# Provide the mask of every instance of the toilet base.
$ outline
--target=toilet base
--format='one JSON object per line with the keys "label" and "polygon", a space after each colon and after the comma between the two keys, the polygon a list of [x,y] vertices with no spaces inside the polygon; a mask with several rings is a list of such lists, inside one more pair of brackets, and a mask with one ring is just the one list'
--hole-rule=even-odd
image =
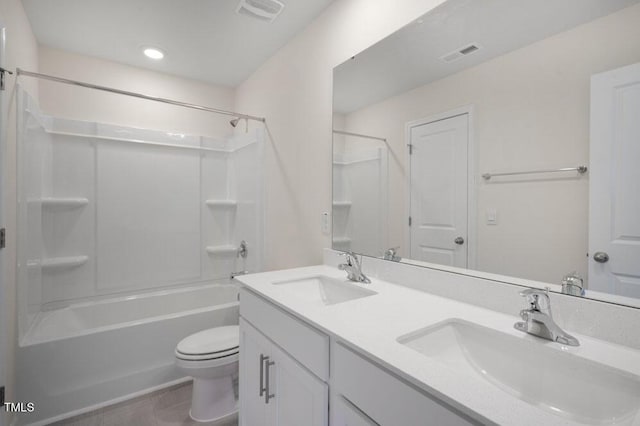
{"label": "toilet base", "polygon": [[209,422],[219,420],[237,413],[238,409],[238,405],[233,386],[233,377],[230,375],[216,378],[194,378],[193,383],[193,389],[191,409],[189,414],[192,419],[197,422]]}

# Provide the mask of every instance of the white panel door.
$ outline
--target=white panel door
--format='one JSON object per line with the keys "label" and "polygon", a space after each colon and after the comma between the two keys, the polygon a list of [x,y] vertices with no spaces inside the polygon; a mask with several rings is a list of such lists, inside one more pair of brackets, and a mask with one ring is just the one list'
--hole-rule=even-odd
{"label": "white panel door", "polygon": [[633,297],[640,298],[640,190],[638,186],[640,179],[640,63],[592,76],[591,85],[591,108],[589,246],[589,268],[588,285],[589,289]]}
{"label": "white panel door", "polygon": [[434,263],[467,268],[468,174],[468,113],[410,128],[410,214],[411,218],[410,233],[410,258]]}

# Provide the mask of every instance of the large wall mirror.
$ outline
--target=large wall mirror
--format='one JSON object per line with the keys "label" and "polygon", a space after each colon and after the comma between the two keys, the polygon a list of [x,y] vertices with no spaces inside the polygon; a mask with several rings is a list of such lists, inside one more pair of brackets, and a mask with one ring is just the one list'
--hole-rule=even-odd
{"label": "large wall mirror", "polygon": [[559,292],[564,279],[566,293],[640,307],[640,0],[450,0],[334,69],[333,210],[333,248],[398,261],[509,276],[506,281],[534,280]]}

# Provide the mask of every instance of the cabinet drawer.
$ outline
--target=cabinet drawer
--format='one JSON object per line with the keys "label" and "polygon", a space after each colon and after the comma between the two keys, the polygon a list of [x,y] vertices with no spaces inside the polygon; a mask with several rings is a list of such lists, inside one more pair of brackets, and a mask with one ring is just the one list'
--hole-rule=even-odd
{"label": "cabinet drawer", "polygon": [[425,394],[349,349],[338,343],[333,345],[332,378],[333,391],[343,395],[374,421],[383,426],[392,426],[400,424],[408,426],[428,425],[447,426],[456,426],[480,424],[457,412],[436,399]]}
{"label": "cabinet drawer", "polygon": [[246,289],[241,289],[240,304],[240,315],[275,343],[281,347],[295,359],[324,381],[328,381],[329,373],[329,340],[328,336],[301,321]]}

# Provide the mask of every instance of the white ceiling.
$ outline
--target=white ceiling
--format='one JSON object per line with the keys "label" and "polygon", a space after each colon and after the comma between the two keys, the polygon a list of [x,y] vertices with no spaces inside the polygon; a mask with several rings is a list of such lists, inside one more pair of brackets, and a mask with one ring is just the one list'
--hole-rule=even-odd
{"label": "white ceiling", "polygon": [[[241,83],[264,62],[323,11],[334,0],[281,0],[286,7],[272,24],[234,13],[239,0],[23,0],[24,7],[38,42],[43,45],[221,85],[234,87]],[[152,61],[142,54],[142,46],[160,47],[167,54],[162,61]]]}
{"label": "white ceiling", "polygon": [[[487,60],[611,13],[640,1],[636,0],[450,0],[439,7],[334,69],[334,112],[349,113],[371,104],[477,65]],[[482,49],[453,63],[444,63],[440,57],[471,43],[478,43]]]}

